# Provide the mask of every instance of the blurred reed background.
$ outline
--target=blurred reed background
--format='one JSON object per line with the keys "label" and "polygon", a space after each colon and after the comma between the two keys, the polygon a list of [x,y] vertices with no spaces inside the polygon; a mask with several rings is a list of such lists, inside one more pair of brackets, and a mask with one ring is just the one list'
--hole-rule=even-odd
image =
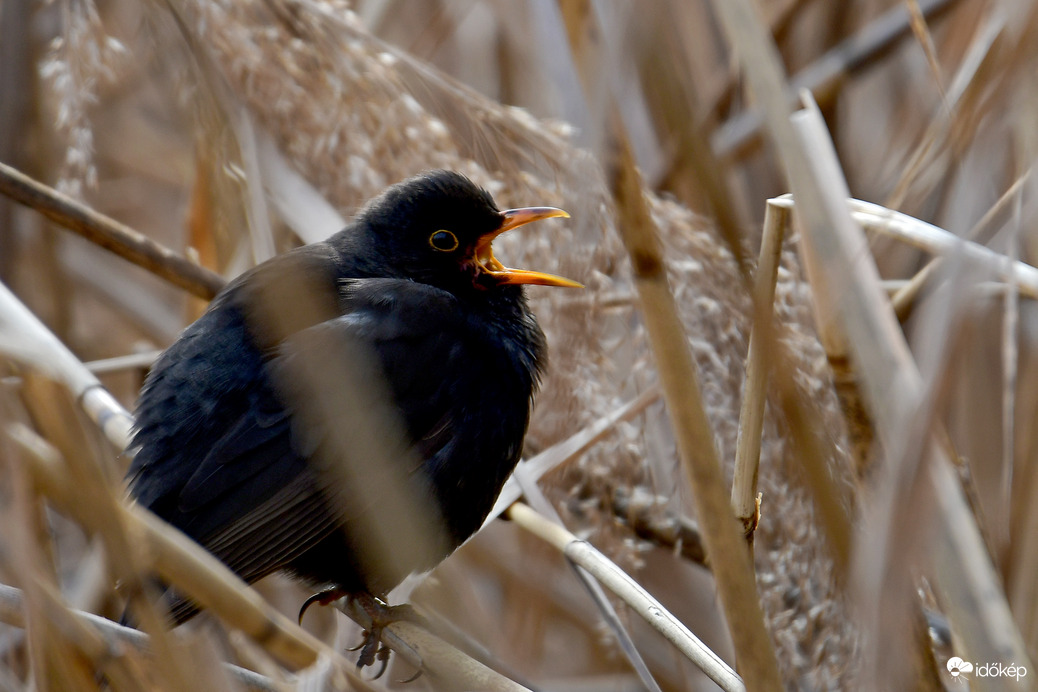
{"label": "blurred reed background", "polygon": [[[1038,4],[1026,0],[776,1],[755,4],[756,18],[736,15],[747,2],[544,0],[55,0],[0,0],[0,160],[229,279],[277,252],[327,236],[361,204],[386,186],[428,168],[457,169],[489,189],[502,207],[555,204],[573,219],[501,240],[503,262],[574,277],[585,291],[528,290],[551,347],[551,366],[537,404],[524,456],[552,462],[539,486],[564,525],[618,564],[730,665],[774,658],[786,689],[938,689],[957,684],[944,665],[953,654],[978,664],[998,644],[1005,663],[1027,666],[1038,657],[1038,450],[1030,423],[1038,396],[1034,265],[1038,251],[1032,166],[1038,149]],[[150,654],[102,635],[70,614],[70,608],[118,619],[124,603],[114,587],[149,575],[157,549],[114,503],[126,460],[70,402],[77,396],[38,377],[65,372],[6,306],[0,318],[3,376],[0,501],[0,582],[23,590],[0,594],[0,690],[143,689],[334,689],[459,689],[432,674],[401,686],[413,669],[398,659],[383,680],[347,682],[332,652],[356,641],[359,630],[335,612],[308,615],[306,627],[333,646],[315,668],[277,658],[210,616],[169,638],[153,628]],[[512,522],[495,521],[430,575],[410,595],[453,644],[531,690],[644,690],[615,635],[562,556]],[[0,279],[130,410],[150,359],[204,309],[205,302],[0,196]],[[773,377],[744,390],[767,399],[760,450],[761,513],[752,544],[756,582],[772,651],[743,651],[725,621],[724,595],[698,545],[697,506],[658,384],[675,412],[673,371],[657,365],[658,333],[646,330],[653,276],[629,261],[622,234],[640,222],[658,235],[669,283],[698,374],[699,400],[729,487],[740,438],[756,437],[740,420],[751,328]],[[803,250],[852,223],[811,196],[842,194],[839,175],[810,176],[827,158],[824,141],[789,138],[780,110],[798,108],[800,88],[817,100],[850,194],[987,246],[988,256],[946,243],[939,254],[890,235],[884,211],[858,211],[869,240],[845,256],[859,267],[875,262],[881,282],[867,285],[826,252]],[[670,643],[610,596],[650,674],[663,691],[717,688]],[[773,301],[752,299],[767,199],[792,191],[795,211],[773,204],[773,228],[783,228]],[[291,617],[307,593],[284,579],[270,578],[260,590]],[[227,675],[220,659],[258,671],[263,680]],[[645,199],[624,193],[636,162]],[[897,315],[901,329],[879,330],[869,316]],[[686,456],[692,467],[713,461],[705,444]],[[74,483],[62,491],[46,467]],[[572,450],[589,430],[597,439]],[[993,684],[973,675],[971,689]]]}

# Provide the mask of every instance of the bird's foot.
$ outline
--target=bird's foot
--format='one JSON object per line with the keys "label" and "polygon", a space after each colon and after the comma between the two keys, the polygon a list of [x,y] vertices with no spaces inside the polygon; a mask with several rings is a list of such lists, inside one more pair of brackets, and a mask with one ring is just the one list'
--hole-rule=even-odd
{"label": "bird's foot", "polygon": [[[390,606],[369,593],[350,594],[349,599],[358,605],[371,620],[371,626],[363,631],[364,639],[359,646],[360,654],[357,664],[359,669],[374,664],[376,659],[382,664],[374,679],[378,679],[385,671],[388,662],[390,651],[382,642],[382,635],[385,627],[395,622],[406,621],[425,626],[425,620],[409,605]],[[408,682],[417,678],[421,671],[410,679]]]}
{"label": "bird's foot", "polygon": [[[341,589],[333,588],[312,595],[304,603],[300,610],[299,617],[300,624],[307,609],[315,603],[325,606],[344,597],[357,604],[371,620],[370,626],[363,631],[363,640],[358,646],[348,650],[360,652],[357,663],[358,669],[374,665],[376,659],[381,664],[378,672],[373,679],[379,679],[385,672],[390,654],[390,649],[382,643],[383,630],[392,623],[404,620],[427,627],[425,620],[409,605],[390,606],[368,592],[349,592]],[[404,682],[411,682],[421,675],[420,668],[419,672]]]}

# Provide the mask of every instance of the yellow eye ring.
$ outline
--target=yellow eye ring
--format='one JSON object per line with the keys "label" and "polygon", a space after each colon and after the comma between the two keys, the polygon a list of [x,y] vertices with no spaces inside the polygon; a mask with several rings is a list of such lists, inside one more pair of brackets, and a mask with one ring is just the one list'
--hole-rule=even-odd
{"label": "yellow eye ring", "polygon": [[435,250],[443,252],[450,252],[455,250],[459,247],[459,242],[455,234],[449,231],[441,229],[433,233],[429,238],[429,243]]}

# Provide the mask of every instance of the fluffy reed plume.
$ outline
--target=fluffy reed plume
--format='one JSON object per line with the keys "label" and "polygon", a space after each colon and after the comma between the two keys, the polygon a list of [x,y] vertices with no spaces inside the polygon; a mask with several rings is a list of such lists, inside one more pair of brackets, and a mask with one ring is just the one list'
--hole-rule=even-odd
{"label": "fluffy reed plume", "polygon": [[[580,292],[530,290],[533,307],[550,339],[551,362],[526,443],[530,458],[609,418],[660,381],[617,223],[605,141],[604,93],[618,99],[646,180],[646,201],[662,243],[667,273],[698,371],[702,401],[729,482],[736,453],[748,341],[757,314],[731,244],[733,228],[740,256],[756,256],[756,236],[741,219],[762,218],[765,198],[789,189],[769,150],[754,149],[762,117],[740,101],[740,87],[708,3],[661,2],[651,13],[573,0],[537,12],[505,2],[474,3],[471,16],[446,0],[417,7],[391,0],[176,0],[142,3],[62,4],[63,39],[45,61],[47,105],[66,141],[57,178],[98,190],[89,201],[174,248],[189,247],[202,264],[229,277],[278,250],[332,233],[335,222],[389,184],[431,167],[459,170],[490,190],[502,206],[549,204],[569,210],[573,218],[502,238],[497,254],[507,264],[572,276],[588,286]],[[815,89],[827,114],[854,197],[873,198],[964,235],[1020,176],[1033,157],[1034,84],[1033,3],[962,3],[933,0],[888,12],[876,2],[856,2],[852,18],[811,3],[788,2],[769,19],[794,84]],[[873,446],[852,362],[829,359],[814,329],[814,301],[790,228],[781,257],[774,303],[774,358],[784,351],[782,379],[770,389],[760,459],[761,518],[753,541],[757,585],[784,684],[794,689],[857,689],[878,678],[868,645],[895,633],[853,615],[849,585],[870,572],[830,546],[830,513],[815,510],[811,496],[821,482],[855,523],[875,500],[877,479],[895,463]],[[638,415],[607,426],[604,438],[546,477],[541,485],[568,528],[628,570],[728,662],[735,662],[705,569],[685,564],[681,542],[695,513],[663,404],[657,400]],[[623,690],[637,685],[611,634],[563,564],[508,526],[492,525],[421,584],[414,599],[468,634],[454,634],[512,678],[549,686],[609,674]],[[934,414],[971,461],[961,469],[1034,660],[1034,591],[1024,576],[1037,555],[1025,529],[1035,525],[1033,439],[1025,425],[1033,387],[1032,304],[992,298],[980,307],[964,291],[949,309],[983,354],[961,368],[984,387],[985,407],[971,407],[966,379],[943,385]],[[197,306],[182,310],[179,295],[64,243],[44,262],[29,220],[21,220],[25,263],[13,285],[38,312],[51,319],[62,301],[35,296],[26,275],[69,276],[88,296],[60,309],[76,315],[63,335],[81,354],[123,354],[144,337],[161,347]],[[3,502],[8,517],[26,526],[0,544],[0,580],[25,585],[27,635],[3,631],[2,682],[23,683],[42,661],[73,660],[54,674],[69,689],[84,689],[103,649],[70,621],[52,586],[54,569],[40,553],[18,568],[10,556],[38,526],[33,485],[15,474]],[[93,612],[116,613],[108,564],[65,522],[59,531],[66,601]],[[700,689],[700,681],[669,647],[620,610],[646,665],[663,689]],[[203,646],[157,635],[171,658],[163,669],[137,654],[105,672],[118,688],[146,678],[157,688],[191,686],[191,678],[165,678],[173,660],[192,670],[191,653]],[[892,572],[923,591],[934,636],[946,631],[941,594],[933,594],[918,556],[894,540],[885,559]],[[1033,217],[1033,184],[1023,179],[977,231],[1020,228]],[[886,277],[909,277],[921,260],[917,252],[874,237],[871,250]],[[500,95],[525,97],[533,109],[575,117],[579,130],[485,97],[431,66],[438,63]],[[219,635],[225,653],[275,679],[283,673],[275,661],[238,638]],[[3,439],[3,457],[49,458],[46,443],[21,428]],[[599,54],[578,91],[579,36],[581,22],[597,31]],[[104,381],[130,402],[139,379],[125,374]],[[824,478],[805,468],[805,434],[815,442]],[[1034,252],[1033,237],[1001,239],[1026,262]],[[906,317],[927,293],[907,289],[895,302]],[[123,45],[130,56],[114,73],[102,47]],[[19,400],[5,399],[5,421],[29,421]],[[198,680],[238,675],[203,660]],[[297,606],[299,597],[275,582],[272,597]],[[928,504],[899,513],[921,527]],[[926,658],[940,668],[953,651],[939,641],[936,656]],[[317,667],[292,682],[300,689],[322,676]],[[998,323],[998,340],[966,308]],[[121,143],[126,120],[142,123]],[[416,52],[411,55],[375,36],[375,32]]]}

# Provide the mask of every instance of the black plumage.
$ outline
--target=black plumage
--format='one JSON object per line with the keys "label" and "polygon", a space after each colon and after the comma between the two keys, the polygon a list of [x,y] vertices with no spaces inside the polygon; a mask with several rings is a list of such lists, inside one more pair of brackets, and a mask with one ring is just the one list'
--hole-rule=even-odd
{"label": "black plumage", "polygon": [[[504,267],[493,257],[489,242],[499,233],[530,221],[566,213],[546,207],[499,212],[490,195],[459,174],[437,170],[393,186],[366,206],[347,228],[328,239],[273,258],[235,279],[157,361],[139,397],[130,490],[136,501],[187,533],[250,583],[276,570],[287,569],[317,587],[383,595],[410,572],[431,568],[479,528],[520,455],[533,395],[546,358],[544,337],[527,305],[522,284],[577,285],[558,277]],[[390,546],[390,557],[376,557],[363,545],[374,527],[401,522],[422,534],[417,545]],[[177,622],[193,616],[196,607],[178,599],[171,608]],[[409,520],[397,517],[400,497],[420,515]]]}

